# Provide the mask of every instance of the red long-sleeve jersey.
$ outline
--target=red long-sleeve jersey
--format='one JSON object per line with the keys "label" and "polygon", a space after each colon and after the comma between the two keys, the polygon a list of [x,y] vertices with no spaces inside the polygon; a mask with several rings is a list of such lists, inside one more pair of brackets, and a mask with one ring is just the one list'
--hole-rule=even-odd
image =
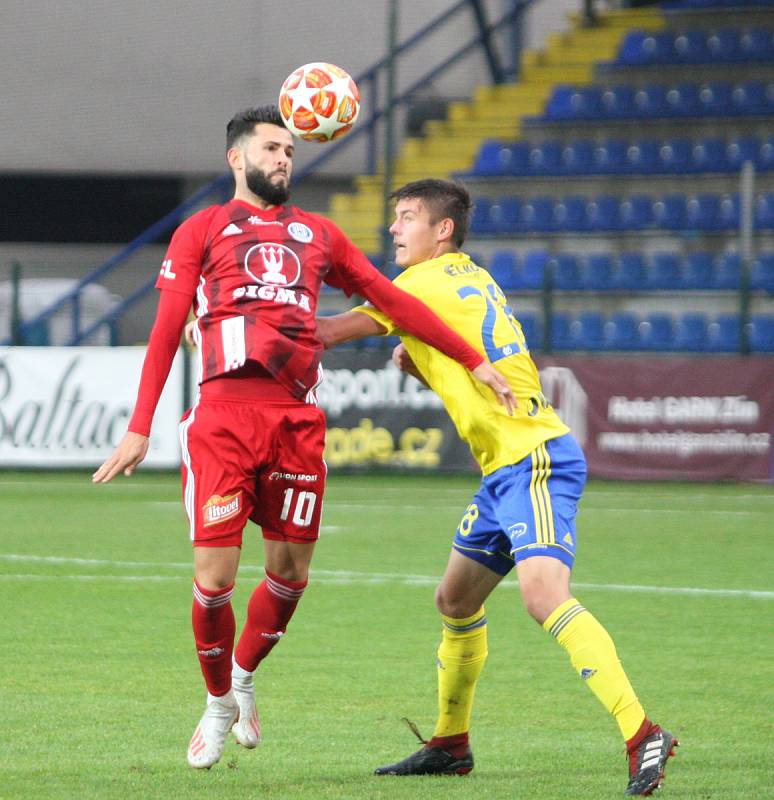
{"label": "red long-sleeve jersey", "polygon": [[200,383],[251,363],[258,363],[297,398],[302,398],[320,381],[320,361],[323,347],[316,333],[315,315],[323,282],[350,294],[363,296],[407,330],[473,370],[484,358],[444,324],[417,299],[400,290],[384,277],[329,219],[291,206],[277,206],[264,210],[236,198],[225,204],[207,207],[182,223],[173,235],[156,284],[161,291],[158,314],[150,337],[135,410],[129,429],[147,436],[155,408],[174,356],[188,310],[193,305],[197,318],[200,365]]}

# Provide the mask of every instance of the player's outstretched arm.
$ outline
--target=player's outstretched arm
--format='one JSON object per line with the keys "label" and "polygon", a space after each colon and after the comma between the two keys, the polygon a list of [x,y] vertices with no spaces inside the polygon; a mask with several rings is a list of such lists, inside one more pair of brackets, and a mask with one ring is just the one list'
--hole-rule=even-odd
{"label": "player's outstretched arm", "polygon": [[95,472],[92,476],[92,483],[106,483],[110,481],[120,473],[130,477],[146,455],[149,445],[149,437],[128,430],[112,454]]}
{"label": "player's outstretched arm", "polygon": [[370,316],[353,311],[342,314],[316,318],[317,333],[326,350],[339,344],[375,335],[382,335],[387,331],[384,327]]}

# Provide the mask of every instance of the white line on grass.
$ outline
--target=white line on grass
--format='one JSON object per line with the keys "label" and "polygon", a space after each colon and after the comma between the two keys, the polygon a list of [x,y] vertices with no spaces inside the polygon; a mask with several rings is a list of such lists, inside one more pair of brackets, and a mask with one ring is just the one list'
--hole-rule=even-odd
{"label": "white line on grass", "polygon": [[[738,597],[761,599],[774,599],[774,591],[738,589],[718,589],[699,587],[678,587],[620,584],[605,584],[573,582],[575,588],[594,590],[695,596]],[[320,583],[351,584],[379,584],[394,583],[408,585],[436,585],[439,578],[434,576],[400,573],[377,573],[353,571],[313,569],[311,573],[313,580]],[[16,563],[33,563],[101,566],[117,568],[143,568],[184,569],[190,571],[190,563],[172,562],[134,562],[54,556],[43,556],[12,554],[0,554],[0,560]],[[124,580],[131,581],[154,580],[190,580],[190,576],[138,575],[116,575],[112,574],[98,575],[23,575],[16,573],[2,573],[0,579],[67,580]],[[258,565],[244,565],[239,568],[242,574],[263,572],[263,567]],[[518,585],[516,581],[503,582],[504,587],[514,588]]]}

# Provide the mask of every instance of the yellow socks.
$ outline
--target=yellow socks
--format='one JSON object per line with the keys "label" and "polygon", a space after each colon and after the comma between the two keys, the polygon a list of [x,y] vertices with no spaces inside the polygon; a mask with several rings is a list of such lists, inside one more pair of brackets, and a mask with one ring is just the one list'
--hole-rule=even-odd
{"label": "yellow socks", "polygon": [[644,710],[639,702],[618,658],[614,643],[605,629],[576,599],[572,598],[556,608],[542,625],[569,654],[573,666],[607,710],[615,717],[624,739],[629,741],[638,730],[645,718]]}
{"label": "yellow socks", "polygon": [[460,620],[442,615],[443,627],[443,638],[438,650],[438,684],[439,716],[433,737],[446,737],[466,733],[469,729],[476,684],[484,665],[487,655],[487,622],[483,606],[472,616]]}

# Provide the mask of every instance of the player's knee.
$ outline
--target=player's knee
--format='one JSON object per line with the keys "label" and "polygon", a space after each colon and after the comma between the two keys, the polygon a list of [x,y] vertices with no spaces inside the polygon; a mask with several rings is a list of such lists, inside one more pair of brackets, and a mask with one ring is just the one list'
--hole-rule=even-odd
{"label": "player's knee", "polygon": [[464,593],[458,592],[451,588],[442,584],[436,589],[435,598],[436,607],[440,613],[445,616],[460,619],[471,616],[476,613],[480,607],[479,603],[472,602],[470,598],[466,597]]}

